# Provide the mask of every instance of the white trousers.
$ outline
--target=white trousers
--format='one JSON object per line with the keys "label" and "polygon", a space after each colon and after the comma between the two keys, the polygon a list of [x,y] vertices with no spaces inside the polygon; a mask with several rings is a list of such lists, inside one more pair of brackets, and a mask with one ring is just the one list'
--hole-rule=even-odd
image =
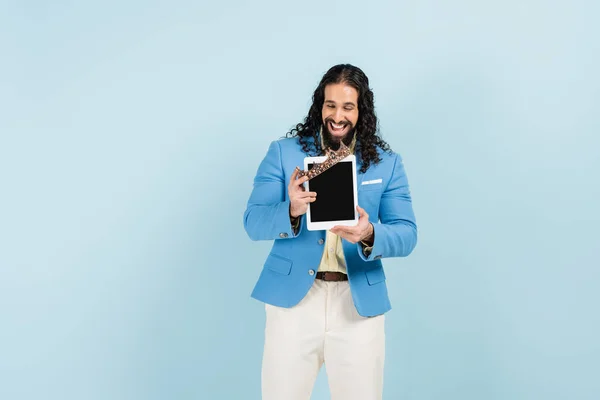
{"label": "white trousers", "polygon": [[332,400],[382,400],[385,346],[384,315],[366,318],[359,315],[353,305],[348,281],[333,282],[316,279],[307,296],[297,305],[291,308],[282,308],[266,304],[266,321],[262,371],[262,400],[309,400],[320,368],[324,363]]}

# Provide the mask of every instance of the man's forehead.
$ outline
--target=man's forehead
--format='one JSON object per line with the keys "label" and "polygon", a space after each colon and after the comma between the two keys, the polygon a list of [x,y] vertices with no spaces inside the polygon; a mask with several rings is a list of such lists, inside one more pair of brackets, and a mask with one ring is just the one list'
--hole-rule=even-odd
{"label": "man's forehead", "polygon": [[326,101],[330,101],[334,102],[336,99],[350,101],[355,101],[358,97],[358,91],[353,87],[348,85],[338,84],[333,85],[328,85],[325,89],[324,93]]}

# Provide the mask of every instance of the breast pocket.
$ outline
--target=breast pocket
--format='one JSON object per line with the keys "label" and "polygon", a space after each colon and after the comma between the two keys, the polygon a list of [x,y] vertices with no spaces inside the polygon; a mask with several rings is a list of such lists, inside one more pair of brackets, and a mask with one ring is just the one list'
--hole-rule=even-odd
{"label": "breast pocket", "polygon": [[383,187],[383,184],[382,179],[374,179],[372,180],[363,180],[360,184],[358,190],[361,191],[381,191]]}

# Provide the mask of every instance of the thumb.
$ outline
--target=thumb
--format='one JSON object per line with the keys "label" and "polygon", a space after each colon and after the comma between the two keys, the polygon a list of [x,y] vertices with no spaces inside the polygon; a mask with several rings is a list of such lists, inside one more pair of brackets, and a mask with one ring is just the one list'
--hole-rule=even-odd
{"label": "thumb", "polygon": [[365,210],[361,208],[361,207],[357,205],[357,210],[359,214],[359,217],[363,217],[367,215],[366,214]]}

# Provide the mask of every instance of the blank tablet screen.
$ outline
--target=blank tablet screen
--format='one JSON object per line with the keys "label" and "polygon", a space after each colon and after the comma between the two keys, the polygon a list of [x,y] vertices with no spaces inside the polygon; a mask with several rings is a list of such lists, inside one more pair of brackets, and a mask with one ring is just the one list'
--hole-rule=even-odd
{"label": "blank tablet screen", "polygon": [[[308,182],[309,190],[317,193],[316,202],[309,203],[311,218],[311,222],[320,222],[344,220],[353,220],[355,216],[354,204],[353,173],[353,164],[350,162],[339,162],[322,173],[313,178]],[[307,166],[310,171],[316,164],[309,163]]]}

